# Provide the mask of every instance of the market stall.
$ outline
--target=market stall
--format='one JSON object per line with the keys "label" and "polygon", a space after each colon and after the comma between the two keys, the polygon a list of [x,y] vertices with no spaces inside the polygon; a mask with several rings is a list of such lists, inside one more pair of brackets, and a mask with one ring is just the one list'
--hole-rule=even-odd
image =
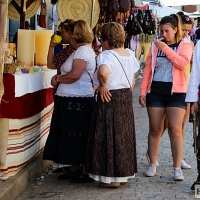
{"label": "market stall", "polygon": [[[4,48],[3,48],[5,55],[3,60],[7,63],[6,65],[2,64],[2,72],[4,72],[2,79],[3,87],[0,108],[0,179],[4,180],[11,176],[15,175],[19,170],[39,153],[44,147],[49,130],[51,118],[54,103],[52,92],[53,94],[53,89],[50,83],[52,76],[56,74],[56,70],[48,70],[46,66],[47,60],[47,55],[50,38],[53,32],[49,30],[27,30],[19,29],[18,32],[17,59],[17,63],[13,62],[13,57],[16,52],[12,50],[16,45],[5,43],[5,40],[2,41]],[[23,1],[23,10],[21,7],[14,4],[20,13],[19,17],[23,25],[23,21],[26,17],[22,20],[20,16],[24,15],[28,7],[32,8],[34,7],[37,12],[40,1]],[[5,9],[7,9],[8,2],[4,2]],[[15,1],[19,4],[20,1]]]}
{"label": "market stall", "polygon": [[53,89],[50,84],[51,77],[56,74],[56,70],[50,70],[48,71],[15,75],[9,74],[4,74],[3,80],[4,86],[4,96],[3,94],[0,110],[0,121],[5,122],[6,120],[6,126],[4,123],[4,132],[3,134],[5,139],[0,141],[1,145],[1,152],[0,157],[1,165],[0,170],[1,178],[5,179],[12,175],[15,175],[20,169],[43,149],[48,133],[50,124],[53,107],[53,94],[52,96]]}
{"label": "market stall", "polygon": [[[4,90],[0,106],[0,173],[1,179],[6,179],[10,176],[14,175],[28,162],[42,150],[45,144],[49,129],[53,105],[53,99],[52,90],[50,83],[51,77],[57,72],[54,70],[36,72],[34,64],[38,67],[45,65],[47,50],[51,33],[46,31],[19,30],[18,35],[21,41],[18,41],[17,50],[17,60],[24,64],[23,70],[21,69],[20,73],[12,74],[4,74],[3,79]],[[63,0],[59,1],[58,8],[59,14],[62,21],[68,18],[88,20],[87,21],[93,29],[97,23],[99,24],[107,22],[111,20],[118,21],[125,27],[126,23],[124,23],[127,17],[124,13],[129,11],[130,12],[129,5],[120,5],[120,12],[124,14],[119,15],[111,9],[115,4],[109,4],[105,7],[103,1],[93,0],[84,0],[80,1],[72,0]],[[144,48],[145,43],[148,39],[148,35],[154,35],[152,34],[137,34],[135,35],[131,35],[131,49],[135,50],[139,58]],[[13,2],[17,1],[19,5],[20,0],[12,1],[12,6],[19,9],[19,13],[20,25],[23,29],[24,21],[26,18],[26,12],[28,7],[26,3],[27,2],[29,6],[36,2],[36,6],[39,1],[27,0],[22,1],[21,6],[17,5]],[[134,8],[134,12],[128,14],[133,15],[140,10],[148,10],[148,6]],[[147,52],[149,48],[147,44],[145,52]],[[35,45],[35,51],[32,50]],[[118,20],[117,16],[121,16]],[[32,54],[36,51],[36,55]],[[69,9],[65,12],[67,7]]]}
{"label": "market stall", "polygon": [[[18,41],[21,45],[18,45],[18,52],[17,56],[20,61],[20,66],[16,67],[14,71],[9,71],[9,69],[18,64],[16,63],[5,64],[4,71],[3,78],[4,92],[1,100],[0,113],[0,138],[1,136],[0,145],[1,150],[0,157],[0,171],[1,179],[6,179],[10,176],[15,175],[21,168],[41,151],[44,147],[49,130],[53,106],[53,89],[51,85],[51,77],[58,72],[55,70],[48,70],[46,66],[45,67],[49,40],[51,31],[35,31],[33,35],[33,31],[20,30],[18,36]],[[43,66],[32,66],[34,61],[34,51],[28,48],[34,48],[36,53],[36,63],[42,63]],[[39,44],[29,45],[25,46],[30,43],[28,40],[38,42],[37,37],[43,40],[41,49],[40,46],[41,41],[39,39]],[[35,38],[27,37],[27,35],[33,36]],[[20,42],[20,35],[22,36]],[[37,48],[33,47],[37,46]]]}

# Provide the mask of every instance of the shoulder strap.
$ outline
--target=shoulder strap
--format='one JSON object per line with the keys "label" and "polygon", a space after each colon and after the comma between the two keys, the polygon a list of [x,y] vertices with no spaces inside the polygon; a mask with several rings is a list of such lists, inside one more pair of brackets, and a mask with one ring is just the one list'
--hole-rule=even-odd
{"label": "shoulder strap", "polygon": [[113,54],[110,50],[109,52],[114,55],[120,64],[123,70],[128,82],[130,86],[130,89],[132,87],[126,73],[124,69],[122,64],[115,54]]}
{"label": "shoulder strap", "polygon": [[89,72],[87,71],[89,70],[85,70],[88,74],[90,78],[93,90],[95,91],[93,92],[96,92],[96,88],[94,86],[93,80]]}

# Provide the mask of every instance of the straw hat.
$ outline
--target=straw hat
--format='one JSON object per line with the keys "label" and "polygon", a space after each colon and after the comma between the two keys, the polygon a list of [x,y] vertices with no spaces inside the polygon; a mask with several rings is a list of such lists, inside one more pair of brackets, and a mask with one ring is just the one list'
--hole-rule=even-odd
{"label": "straw hat", "polygon": [[[38,10],[40,5],[41,5],[41,0],[35,0],[26,10],[25,18],[26,20],[30,18],[35,15],[35,14]],[[8,7],[8,18],[15,20],[20,20],[20,16],[18,12],[14,7],[12,4]],[[21,0],[15,0],[17,4],[21,7]],[[23,0],[27,2],[29,0]]]}
{"label": "straw hat", "polygon": [[[83,20],[87,22],[90,26],[91,24],[91,19],[92,21],[92,28],[97,24],[99,17],[100,10],[99,5],[99,1],[97,0],[60,0],[58,3],[58,13],[61,20],[61,21],[65,21],[67,19],[79,20]],[[94,1],[93,17],[92,14],[92,7]]]}

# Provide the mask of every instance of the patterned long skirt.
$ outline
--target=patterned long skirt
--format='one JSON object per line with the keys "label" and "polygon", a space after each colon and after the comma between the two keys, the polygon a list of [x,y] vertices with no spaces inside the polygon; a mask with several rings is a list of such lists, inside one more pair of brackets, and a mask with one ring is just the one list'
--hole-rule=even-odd
{"label": "patterned long skirt", "polygon": [[100,96],[98,99],[94,106],[94,107],[91,119],[90,129],[88,138],[88,142],[86,168],[89,173],[91,177],[98,181],[101,181],[106,183],[115,182],[127,182],[128,178],[133,178],[135,173],[137,172],[136,144],[134,118],[132,98],[132,92],[128,89],[120,89],[118,90],[111,90],[112,97],[110,102],[106,103],[101,101]]}
{"label": "patterned long skirt", "polygon": [[94,97],[60,97],[55,95],[55,100],[54,109],[51,122],[50,130],[45,146],[43,156],[43,160],[51,160],[58,163],[65,164],[84,164],[85,162],[88,137],[89,128],[92,110],[93,108]]}

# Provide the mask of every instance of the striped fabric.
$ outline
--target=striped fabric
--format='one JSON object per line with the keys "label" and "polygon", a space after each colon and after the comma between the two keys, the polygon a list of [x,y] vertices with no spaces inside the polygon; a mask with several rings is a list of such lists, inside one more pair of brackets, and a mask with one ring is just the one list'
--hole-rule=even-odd
{"label": "striped fabric", "polygon": [[32,117],[24,119],[9,119],[9,132],[8,139],[7,152],[6,156],[1,154],[0,160],[6,157],[6,159],[3,166],[0,166],[0,174],[5,174],[0,179],[6,179],[10,176],[15,175],[19,170],[39,153],[41,152],[44,147],[46,140],[49,131],[51,118],[53,109],[53,102],[43,110],[43,111],[37,114]]}

